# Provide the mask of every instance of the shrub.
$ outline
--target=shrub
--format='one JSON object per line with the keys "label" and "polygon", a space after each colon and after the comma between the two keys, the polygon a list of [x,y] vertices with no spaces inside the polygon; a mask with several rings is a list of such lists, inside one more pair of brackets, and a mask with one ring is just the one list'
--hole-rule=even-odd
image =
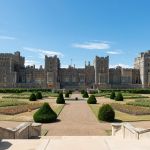
{"label": "shrub", "polygon": [[88,98],[87,103],[90,104],[96,104],[97,102],[97,101],[94,95],[92,95]]}
{"label": "shrub", "polygon": [[35,113],[33,116],[34,121],[40,123],[48,123],[56,121],[57,117],[57,115],[51,108],[48,103],[44,103],[42,107],[36,112]]}
{"label": "shrub", "polygon": [[85,90],[81,90],[81,94],[84,94],[85,92]]}
{"label": "shrub", "polygon": [[75,100],[78,100],[78,97],[75,97]]}
{"label": "shrub", "polygon": [[69,92],[66,92],[65,95],[66,98],[69,98]]}
{"label": "shrub", "polygon": [[36,101],[36,96],[33,92],[30,96],[29,100],[32,101]]}
{"label": "shrub", "polygon": [[114,91],[113,91],[110,96],[110,99],[115,99],[116,96]]}
{"label": "shrub", "polygon": [[88,98],[89,96],[86,90],[83,94],[83,98]]}
{"label": "shrub", "polygon": [[36,95],[36,99],[42,99],[43,97],[41,92],[37,92]]}
{"label": "shrub", "polygon": [[65,101],[62,93],[59,93],[59,97],[58,95],[56,102],[58,104],[65,104]]}
{"label": "shrub", "polygon": [[116,97],[115,98],[116,101],[123,101],[123,96],[121,92],[118,92]]}
{"label": "shrub", "polygon": [[69,90],[69,94],[72,94],[72,90]]}
{"label": "shrub", "polygon": [[110,122],[114,121],[115,115],[115,113],[112,107],[108,104],[104,104],[104,105],[101,106],[103,107],[100,107],[98,115],[98,119],[104,121]]}

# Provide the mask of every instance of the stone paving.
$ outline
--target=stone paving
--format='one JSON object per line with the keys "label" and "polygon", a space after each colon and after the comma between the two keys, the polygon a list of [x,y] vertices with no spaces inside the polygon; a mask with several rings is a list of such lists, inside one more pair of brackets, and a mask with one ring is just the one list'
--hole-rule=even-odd
{"label": "stone paving", "polygon": [[[58,118],[60,121],[50,124],[44,124],[43,127],[44,128],[48,129],[49,131],[47,135],[50,136],[72,136],[76,135],[80,136],[97,135],[107,135],[106,129],[107,130],[111,130],[111,125],[108,123],[99,123],[99,122],[89,107],[85,100],[79,100],[77,101],[67,101],[65,106]],[[77,97],[80,99],[81,98],[82,98],[80,94],[73,94],[73,98],[72,96],[71,99]]]}
{"label": "stone paving", "polygon": [[46,139],[41,139],[33,140],[35,139],[29,140],[7,140],[5,139],[0,141],[0,150],[45,150],[90,150],[150,150],[150,146],[149,139],[147,140],[135,140],[118,138],[107,136],[62,136],[57,137],[53,136],[55,137],[46,137]]}

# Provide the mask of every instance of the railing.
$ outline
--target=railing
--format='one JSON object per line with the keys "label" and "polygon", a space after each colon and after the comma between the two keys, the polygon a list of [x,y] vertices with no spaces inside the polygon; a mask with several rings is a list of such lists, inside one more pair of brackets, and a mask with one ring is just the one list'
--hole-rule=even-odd
{"label": "railing", "polygon": [[119,136],[118,134],[120,133],[120,137],[121,136],[124,138],[130,138],[139,139],[143,138],[141,136],[148,138],[147,137],[146,135],[143,135],[146,133],[150,139],[150,129],[144,129],[136,128],[130,124],[128,123],[112,123],[112,136]]}

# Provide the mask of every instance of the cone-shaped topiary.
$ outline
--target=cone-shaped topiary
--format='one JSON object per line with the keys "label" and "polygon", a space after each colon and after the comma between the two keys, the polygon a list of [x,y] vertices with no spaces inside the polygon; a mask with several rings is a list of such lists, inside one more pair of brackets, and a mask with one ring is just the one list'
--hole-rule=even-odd
{"label": "cone-shaped topiary", "polygon": [[36,101],[36,96],[33,92],[30,96],[29,100],[32,101]]}
{"label": "cone-shaped topiary", "polygon": [[83,94],[83,98],[88,98],[89,96],[86,90]]}
{"label": "cone-shaped topiary", "polygon": [[51,108],[48,103],[44,103],[42,107],[36,112],[35,113],[33,116],[34,121],[40,123],[48,123],[56,121],[57,117],[57,115]]}
{"label": "cone-shaped topiary", "polygon": [[42,93],[41,92],[37,92],[36,95],[36,99],[42,99],[43,97],[42,98]]}
{"label": "cone-shaped topiary", "polygon": [[114,121],[115,115],[115,113],[112,107],[108,104],[104,104],[104,105],[101,106],[103,107],[100,107],[98,115],[98,119],[104,121],[110,122]]}
{"label": "cone-shaped topiary", "polygon": [[81,90],[81,94],[84,94],[85,92],[85,90]]}
{"label": "cone-shaped topiary", "polygon": [[114,91],[113,90],[110,96],[110,99],[115,99],[116,96]]}
{"label": "cone-shaped topiary", "polygon": [[65,100],[62,93],[59,93],[59,97],[58,95],[56,102],[58,104],[65,104]]}
{"label": "cone-shaped topiary", "polygon": [[118,92],[116,97],[115,100],[118,101],[123,101],[123,96],[121,92]]}
{"label": "cone-shaped topiary", "polygon": [[66,92],[65,95],[66,98],[69,98],[69,92]]}
{"label": "cone-shaped topiary", "polygon": [[88,98],[87,103],[90,104],[96,104],[97,102],[97,101],[94,95],[92,95]]}

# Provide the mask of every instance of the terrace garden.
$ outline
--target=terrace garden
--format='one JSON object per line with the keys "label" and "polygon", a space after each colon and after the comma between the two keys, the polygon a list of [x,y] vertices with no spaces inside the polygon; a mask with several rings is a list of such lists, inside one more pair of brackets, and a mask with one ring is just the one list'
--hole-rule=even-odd
{"label": "terrace garden", "polygon": [[58,96],[58,93],[47,92],[47,91],[42,92],[42,95],[43,99],[38,99],[35,101],[29,101],[30,95],[33,93],[37,96],[37,92],[39,95],[39,92],[34,91],[34,92],[30,92],[10,93],[6,92],[4,93],[0,93],[0,120],[25,121],[33,121],[33,116],[34,112],[40,108],[43,104],[44,102],[48,102],[49,103],[51,107],[57,115],[60,113],[63,108],[64,105],[62,104],[56,104],[55,99],[56,101],[56,96]]}

